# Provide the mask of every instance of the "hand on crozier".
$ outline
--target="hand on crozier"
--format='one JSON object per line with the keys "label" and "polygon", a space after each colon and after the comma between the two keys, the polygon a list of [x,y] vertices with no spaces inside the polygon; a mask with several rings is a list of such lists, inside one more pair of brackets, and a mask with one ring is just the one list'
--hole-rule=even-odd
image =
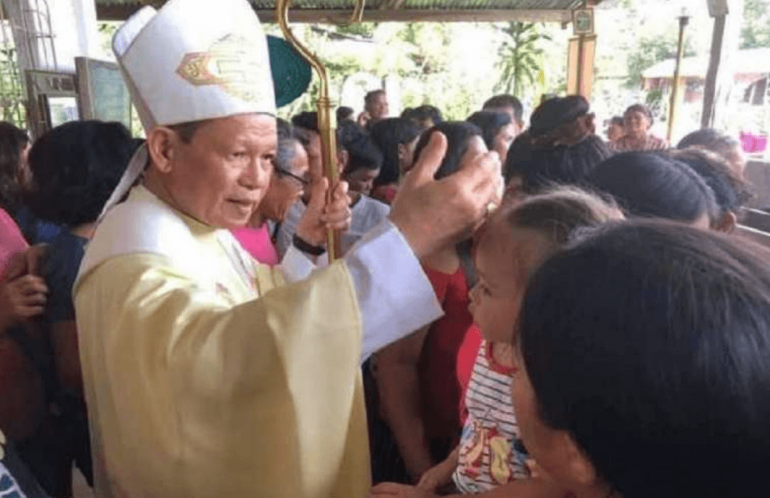
{"label": "hand on crozier", "polygon": [[320,247],[326,246],[328,230],[335,230],[344,231],[349,229],[352,218],[352,213],[348,201],[348,183],[343,181],[337,181],[329,195],[329,182],[325,177],[313,182],[310,201],[296,229],[296,235],[309,244]]}

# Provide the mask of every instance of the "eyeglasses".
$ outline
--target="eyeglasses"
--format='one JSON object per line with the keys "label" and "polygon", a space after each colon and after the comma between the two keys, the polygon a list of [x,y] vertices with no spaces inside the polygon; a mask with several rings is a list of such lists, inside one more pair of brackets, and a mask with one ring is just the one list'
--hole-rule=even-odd
{"label": "eyeglasses", "polygon": [[306,179],[292,173],[282,168],[275,166],[274,169],[282,176],[287,176],[300,183],[302,187],[310,186],[311,182]]}

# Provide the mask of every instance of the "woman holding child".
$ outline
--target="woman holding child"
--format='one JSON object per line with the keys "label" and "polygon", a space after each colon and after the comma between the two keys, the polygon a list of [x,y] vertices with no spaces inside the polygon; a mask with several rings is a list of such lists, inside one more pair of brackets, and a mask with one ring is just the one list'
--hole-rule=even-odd
{"label": "woman holding child", "polygon": [[525,445],[521,443],[517,417],[510,400],[511,387],[517,371],[511,342],[526,287],[530,278],[547,259],[563,248],[572,234],[579,229],[597,226],[610,220],[623,218],[618,208],[592,195],[577,189],[562,188],[543,194],[530,197],[515,206],[505,206],[490,220],[480,237],[475,256],[478,280],[471,293],[470,311],[484,338],[477,354],[472,376],[465,397],[468,414],[460,442],[446,459],[425,473],[416,487],[386,484],[373,488],[372,496],[430,497],[449,488],[460,495],[471,494],[490,498],[519,497],[563,498],[570,491],[550,481],[532,479]]}
{"label": "woman holding child", "polygon": [[[475,278],[470,250],[471,240],[448,246],[421,260],[446,315],[431,325],[391,345],[376,355],[376,375],[382,423],[377,431],[382,437],[378,438],[374,452],[377,456],[390,453],[390,459],[380,458],[374,464],[374,482],[391,481],[410,482],[415,481],[437,463],[444,460],[458,443],[461,429],[460,404],[463,388],[457,374],[457,357],[467,333],[473,333],[473,319],[469,311],[469,291]],[[473,157],[487,151],[479,128],[469,123],[457,122],[445,122],[431,129],[422,136],[416,147],[415,156],[416,161],[434,133],[441,132],[447,139],[448,146],[446,155],[435,176],[438,180],[457,172],[465,157]],[[387,449],[394,446],[396,451]]]}
{"label": "woman holding child", "polygon": [[748,241],[684,225],[658,221],[632,221],[588,234],[545,264],[532,279],[525,298],[517,335],[513,336],[514,362],[518,369],[514,379],[513,400],[525,445],[545,474],[580,498],[685,498],[755,498],[767,495],[766,467],[770,459],[770,305],[770,254]]}

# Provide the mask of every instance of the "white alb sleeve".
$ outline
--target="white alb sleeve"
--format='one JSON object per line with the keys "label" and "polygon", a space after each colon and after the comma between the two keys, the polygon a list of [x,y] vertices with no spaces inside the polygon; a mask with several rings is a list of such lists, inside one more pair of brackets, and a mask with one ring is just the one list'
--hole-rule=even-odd
{"label": "white alb sleeve", "polygon": [[443,315],[443,311],[432,287],[417,258],[396,226],[386,219],[362,238],[344,258],[354,283],[363,324],[362,352],[361,361],[365,361],[370,355],[387,345],[431,323]]}
{"label": "white alb sleeve", "polygon": [[[360,310],[363,331],[361,361],[362,363],[372,354],[387,345],[433,322],[444,314],[432,287],[417,258],[396,226],[386,219],[366,234],[348,253],[343,259],[352,277]],[[287,251],[282,262],[282,270],[287,281],[291,283],[307,279],[316,269],[328,266],[328,256],[321,256],[316,263],[292,245]]]}

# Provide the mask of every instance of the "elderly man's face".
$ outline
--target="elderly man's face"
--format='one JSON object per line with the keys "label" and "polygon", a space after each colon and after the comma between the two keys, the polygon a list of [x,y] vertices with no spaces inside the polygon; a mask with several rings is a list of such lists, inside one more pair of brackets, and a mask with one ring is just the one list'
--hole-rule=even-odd
{"label": "elderly man's face", "polygon": [[312,179],[309,170],[308,154],[298,141],[291,144],[293,158],[286,170],[282,171],[276,169],[272,176],[269,188],[259,208],[260,213],[269,220],[277,222],[283,222],[291,206],[303,196],[303,187],[312,183]]}
{"label": "elderly man's face", "polygon": [[367,110],[373,120],[379,120],[387,118],[389,113],[389,106],[386,93],[380,93],[375,96],[373,101],[367,106]]}
{"label": "elderly man's face", "polygon": [[176,207],[185,213],[210,226],[220,228],[237,228],[245,225],[264,196],[273,170],[273,161],[277,148],[276,123],[275,117],[259,114],[248,114],[212,120],[201,125],[194,134],[190,143],[177,143],[169,155],[170,166],[165,174],[165,186]]}

